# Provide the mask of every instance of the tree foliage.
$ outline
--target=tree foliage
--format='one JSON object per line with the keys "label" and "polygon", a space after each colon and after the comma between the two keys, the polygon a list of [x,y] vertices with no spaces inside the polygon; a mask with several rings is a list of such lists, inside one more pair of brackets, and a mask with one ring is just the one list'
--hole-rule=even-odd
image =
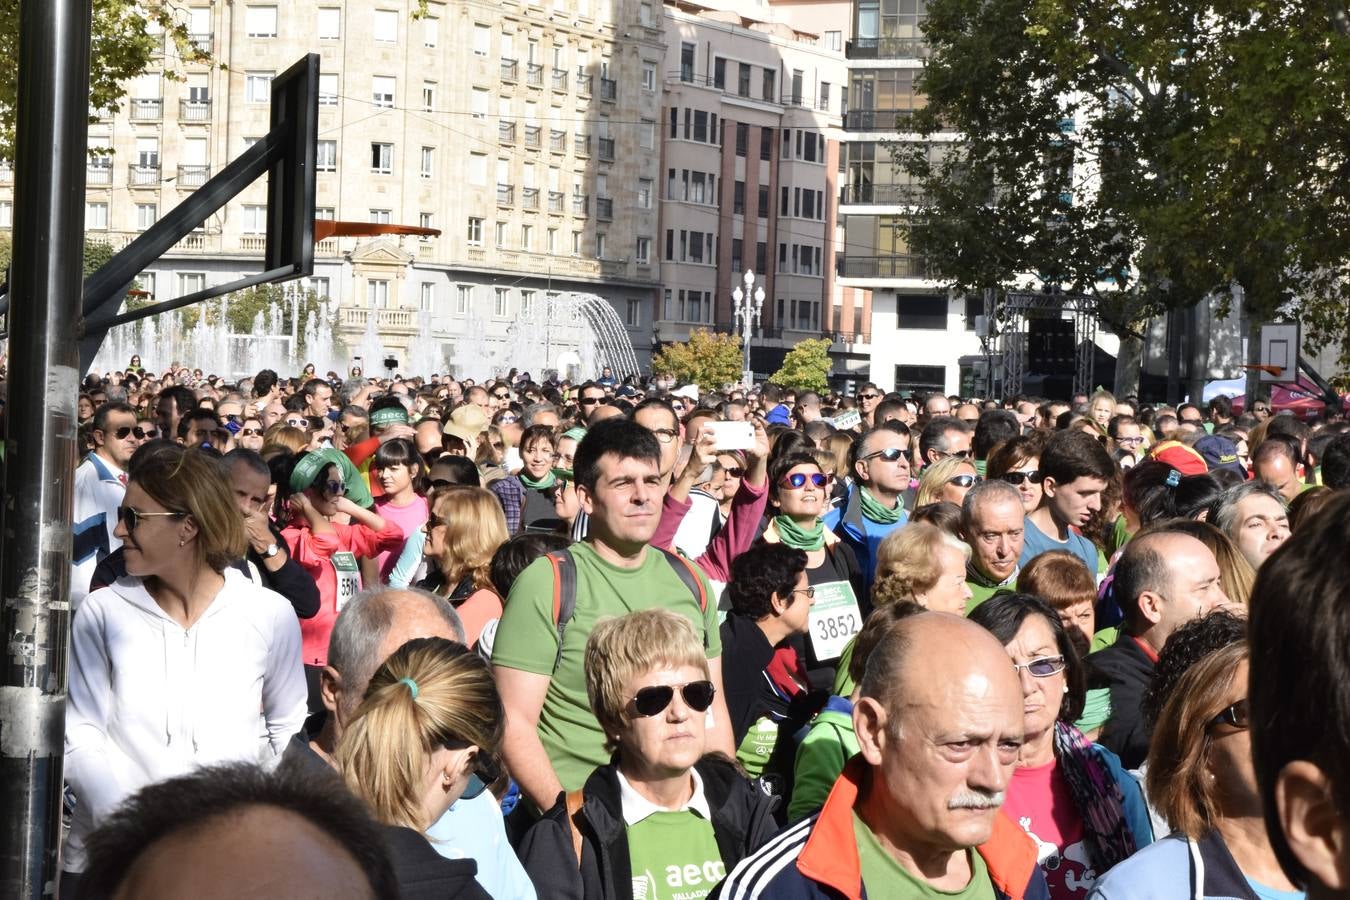
{"label": "tree foliage", "polygon": [[775,384],[800,391],[807,390],[822,392],[828,389],[828,376],[832,366],[828,353],[832,342],[828,339],[808,339],[799,342],[788,351],[779,370],[770,377],[769,381]]}
{"label": "tree foliage", "polygon": [[[83,262],[83,274],[86,279],[113,256],[115,252],[109,244],[86,237],[84,241]],[[10,232],[0,232],[0,279],[3,279],[3,273],[7,272],[12,261],[13,253],[12,236]]]}
{"label": "tree foliage", "polygon": [[930,0],[924,29],[933,52],[919,84],[929,102],[908,127],[929,138],[947,130],[961,135],[955,151],[935,158],[919,144],[894,143],[893,155],[925,188],[918,212],[902,229],[912,245],[949,284],[960,289],[1005,288],[1029,279],[1099,296],[1106,323],[1119,333],[1144,316],[1208,299],[1220,315],[1238,286],[1255,320],[1297,308],[1310,346],[1350,342],[1350,135],[1344,121],[1350,90],[1350,39],[1332,28],[1324,4],[1223,0],[1188,4],[1106,3],[1077,0]]}
{"label": "tree foliage", "polygon": [[695,383],[704,391],[720,390],[724,385],[737,382],[741,376],[743,358],[740,337],[735,335],[717,334],[707,330],[695,329],[684,343],[665,343],[652,358],[652,369],[655,374],[673,376],[681,383]]}

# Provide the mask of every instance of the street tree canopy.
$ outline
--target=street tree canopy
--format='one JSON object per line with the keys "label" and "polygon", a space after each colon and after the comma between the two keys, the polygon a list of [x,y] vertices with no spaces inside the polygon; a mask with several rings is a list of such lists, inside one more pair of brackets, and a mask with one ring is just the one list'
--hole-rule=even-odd
{"label": "street tree canopy", "polygon": [[828,389],[828,376],[833,365],[828,353],[832,342],[828,339],[806,339],[796,344],[787,353],[779,370],[770,377],[769,382],[799,391],[809,390],[823,393]]}
{"label": "street tree canopy", "polygon": [[925,189],[914,217],[899,226],[910,245],[946,283],[967,291],[1039,282],[1098,296],[1104,321],[1122,335],[1143,316],[1207,299],[1222,313],[1237,286],[1255,320],[1297,309],[1310,346],[1350,343],[1350,134],[1344,112],[1350,105],[1350,38],[1333,28],[1325,4],[1235,0],[1187,4],[1103,3],[1079,0],[929,0],[925,32],[932,50],[919,84],[928,101],[905,128],[927,138],[959,138],[951,152],[937,155],[918,143],[894,142],[892,156]]}
{"label": "street tree canopy", "polygon": [[742,356],[740,336],[714,333],[705,329],[693,330],[687,341],[663,344],[652,359],[651,367],[655,374],[672,376],[682,384],[695,383],[705,392],[720,390],[724,385],[737,382],[741,378]]}

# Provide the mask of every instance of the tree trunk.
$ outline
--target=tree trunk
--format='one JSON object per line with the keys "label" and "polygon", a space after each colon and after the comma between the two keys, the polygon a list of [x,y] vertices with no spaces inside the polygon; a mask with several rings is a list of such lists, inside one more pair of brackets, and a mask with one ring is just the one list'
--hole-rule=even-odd
{"label": "tree trunk", "polygon": [[1139,395],[1143,346],[1143,340],[1127,332],[1120,337],[1120,344],[1115,366],[1114,387],[1115,396],[1120,398]]}

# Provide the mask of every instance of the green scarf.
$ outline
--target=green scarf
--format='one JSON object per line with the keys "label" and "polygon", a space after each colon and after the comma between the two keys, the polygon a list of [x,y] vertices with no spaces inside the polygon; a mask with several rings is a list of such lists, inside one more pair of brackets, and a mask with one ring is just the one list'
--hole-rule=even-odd
{"label": "green scarf", "polygon": [[789,516],[780,514],[774,518],[773,522],[783,544],[796,549],[807,551],[818,550],[824,548],[824,522],[817,518],[814,527],[808,529],[800,526]]}
{"label": "green scarf", "polygon": [[864,486],[860,486],[860,498],[862,514],[867,519],[873,522],[890,525],[899,522],[904,513],[903,504],[897,501],[896,506],[889,508],[885,506]]}
{"label": "green scarf", "polygon": [[544,478],[537,481],[533,480],[523,469],[518,477],[526,487],[536,490],[544,490],[553,487],[557,480],[555,475],[551,469]]}

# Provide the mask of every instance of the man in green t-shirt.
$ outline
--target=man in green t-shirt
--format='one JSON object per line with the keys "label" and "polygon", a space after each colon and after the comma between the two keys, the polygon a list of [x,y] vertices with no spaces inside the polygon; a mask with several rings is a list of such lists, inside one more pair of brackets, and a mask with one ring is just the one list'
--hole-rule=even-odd
{"label": "man in green t-shirt", "polygon": [[879,898],[959,898],[963,900],[1005,900],[1010,896],[1047,896],[1047,889],[1036,859],[1036,847],[1019,827],[1000,812],[1024,735],[1022,687],[1000,643],[974,622],[947,613],[921,612],[891,624],[870,654],[852,714],[859,750],[840,776],[820,812],[793,826],[736,866],[722,886],[720,896],[729,900],[835,896]]}
{"label": "man in green t-shirt", "polygon": [[[580,788],[594,768],[609,761],[602,731],[591,710],[585,689],[584,647],[595,622],[601,618],[660,606],[689,616],[703,642],[716,691],[708,737],[709,749],[734,754],[722,683],[720,640],[715,603],[703,607],[663,554],[647,545],[658,526],[666,487],[661,471],[662,448],[653,432],[628,419],[616,417],[594,425],[578,447],[573,461],[578,497],[589,518],[588,539],[570,548],[576,571],[575,609],[566,626],[560,650],[554,603],[554,569],[549,559],[538,559],[517,578],[506,601],[493,649],[494,673],[506,712],[505,760],[525,795],[541,810],[553,806],[560,791]],[[713,596],[704,577],[705,597]]]}
{"label": "man in green t-shirt", "polygon": [[1024,510],[1019,492],[1012,484],[1002,480],[993,480],[980,483],[971,488],[963,501],[961,521],[962,537],[973,551],[967,565],[967,582],[973,596],[967,603],[967,614],[999,590],[1014,590],[1023,548],[1024,524]]}

